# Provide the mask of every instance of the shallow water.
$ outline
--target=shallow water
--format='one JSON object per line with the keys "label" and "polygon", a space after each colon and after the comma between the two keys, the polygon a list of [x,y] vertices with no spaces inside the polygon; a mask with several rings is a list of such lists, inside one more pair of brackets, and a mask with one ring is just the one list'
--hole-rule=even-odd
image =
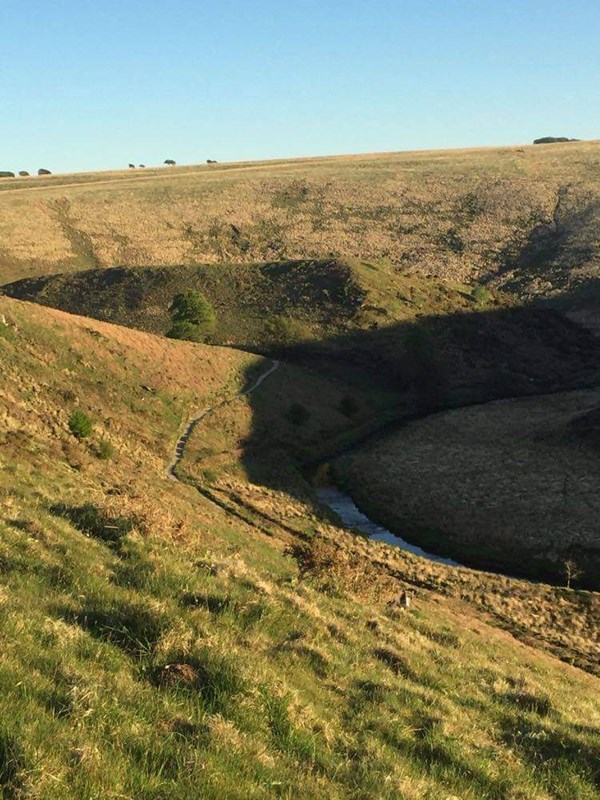
{"label": "shallow water", "polygon": [[451,566],[461,566],[458,562],[425,551],[421,548],[406,541],[370,519],[358,509],[352,498],[335,487],[317,487],[316,492],[319,501],[336,512],[346,527],[361,531],[373,539],[384,542],[389,545],[398,547],[418,556],[440,563]]}

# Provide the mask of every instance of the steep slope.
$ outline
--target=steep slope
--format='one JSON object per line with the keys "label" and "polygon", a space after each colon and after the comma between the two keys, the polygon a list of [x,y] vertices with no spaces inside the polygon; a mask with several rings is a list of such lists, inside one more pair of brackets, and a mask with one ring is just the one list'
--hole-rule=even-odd
{"label": "steep slope", "polygon": [[105,267],[240,262],[338,257],[388,261],[400,270],[421,277],[472,283],[480,281],[531,297],[576,293],[572,307],[586,307],[587,289],[596,287],[599,275],[598,202],[599,142],[572,142],[553,146],[386,154],[175,169],[2,181],[0,188],[0,283],[32,275]]}
{"label": "steep slope", "polygon": [[[320,516],[305,485],[292,493],[247,483],[238,451],[257,402],[268,408],[269,381],[254,395],[223,407],[195,431],[182,477],[192,471],[206,432],[221,430],[233,470],[201,489],[168,481],[164,473],[177,431],[190,411],[234,395],[265,362],[236,351],[180,343],[0,297],[0,359],[0,565],[0,710],[0,783],[5,797],[171,799],[197,797],[433,798],[594,798],[598,789],[598,679],[539,651],[545,640],[562,656],[590,666],[597,609],[594,595],[512,582],[487,584],[486,575],[463,569],[452,575],[375,543],[363,542]],[[530,627],[530,646],[522,645],[495,626],[520,617],[526,626],[534,609],[543,625]],[[67,429],[72,410],[84,410],[96,424],[90,438],[77,440]],[[405,585],[420,586],[409,612],[385,603]],[[499,605],[497,615],[477,604],[489,585]],[[338,390],[314,375],[328,409]],[[283,378],[286,392],[306,379],[291,366]],[[213,496],[235,480],[246,498]],[[325,431],[342,425],[329,409],[321,424]]]}

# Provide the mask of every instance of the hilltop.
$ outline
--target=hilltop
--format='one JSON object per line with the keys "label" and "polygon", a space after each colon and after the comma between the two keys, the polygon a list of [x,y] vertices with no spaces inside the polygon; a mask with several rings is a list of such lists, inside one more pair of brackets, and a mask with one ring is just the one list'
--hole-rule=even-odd
{"label": "hilltop", "polygon": [[408,275],[501,288],[524,298],[565,296],[568,308],[583,314],[597,296],[600,142],[571,142],[546,148],[537,146],[371,155],[148,170],[4,180],[0,185],[0,283],[35,275],[95,268],[334,258],[376,261],[384,259]]}

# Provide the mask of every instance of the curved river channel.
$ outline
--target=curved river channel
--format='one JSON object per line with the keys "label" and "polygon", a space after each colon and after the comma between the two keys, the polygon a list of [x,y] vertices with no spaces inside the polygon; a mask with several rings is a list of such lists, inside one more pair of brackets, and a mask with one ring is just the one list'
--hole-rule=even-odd
{"label": "curved river channel", "polygon": [[461,566],[457,561],[427,552],[421,548],[408,542],[372,520],[360,511],[350,496],[344,493],[335,486],[317,486],[316,491],[317,497],[321,503],[327,506],[337,514],[347,528],[360,531],[371,538],[405,550],[415,555],[440,563],[451,566]]}

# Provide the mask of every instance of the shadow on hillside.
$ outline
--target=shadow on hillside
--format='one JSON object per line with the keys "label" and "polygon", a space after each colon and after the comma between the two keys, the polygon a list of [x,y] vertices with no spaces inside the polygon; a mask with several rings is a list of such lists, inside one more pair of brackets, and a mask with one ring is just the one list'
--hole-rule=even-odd
{"label": "shadow on hillside", "polygon": [[564,288],[578,270],[594,261],[600,245],[598,233],[600,221],[600,202],[594,193],[580,190],[572,186],[562,185],[557,191],[552,219],[541,222],[530,231],[524,243],[517,246],[509,245],[500,258],[499,263],[503,265],[500,274],[506,273],[512,276],[504,288],[509,291],[523,292],[536,287],[536,281],[550,282],[555,289]]}
{"label": "shadow on hillside", "polygon": [[[275,372],[250,399],[253,412],[252,430],[244,443],[243,463],[250,481],[287,492],[293,491],[290,472],[311,468],[356,445],[398,428],[408,420],[438,411],[504,398],[533,396],[596,385],[600,380],[600,342],[588,331],[554,310],[533,306],[422,318],[417,321],[336,336],[323,341],[304,342],[278,348],[268,354],[301,369]],[[307,395],[303,382],[310,377],[315,389]]]}
{"label": "shadow on hillside", "polygon": [[[511,309],[497,309],[439,317],[423,317],[416,321],[335,336],[322,341],[309,341],[269,349],[265,354],[303,368],[353,401],[346,414],[340,408],[336,428],[358,428],[366,422],[370,411],[361,399],[368,395],[385,396],[388,410],[398,409],[399,417],[418,416],[445,409],[503,398],[539,395],[593,385],[600,380],[600,341],[587,330],[552,309],[530,306]],[[251,478],[256,478],[256,455],[265,453],[273,447],[300,449],[305,456],[318,456],[323,447],[327,448],[327,431],[317,424],[324,415],[325,395],[316,394],[306,402],[306,414],[290,412],[298,389],[292,381],[279,388],[279,395],[288,396],[290,408],[278,407],[284,418],[281,428],[273,417],[273,407],[265,400],[278,379],[276,373],[257,394],[249,396],[253,411],[253,430],[246,442],[246,465]],[[278,437],[283,428],[292,439]],[[275,470],[272,483],[279,484]]]}

